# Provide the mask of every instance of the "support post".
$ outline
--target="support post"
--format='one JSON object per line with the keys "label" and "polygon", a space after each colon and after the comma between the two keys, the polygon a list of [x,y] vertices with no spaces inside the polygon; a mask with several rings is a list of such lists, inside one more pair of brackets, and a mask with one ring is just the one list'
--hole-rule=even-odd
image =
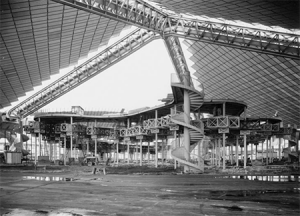
{"label": "support post", "polygon": [[229,149],[230,147],[230,162],[232,166],[233,163],[233,146],[231,142]]}
{"label": "support post", "polygon": [[67,159],[66,154],[66,134],[64,137],[64,164],[66,167],[66,157]]}
{"label": "support post", "polygon": [[142,139],[140,139],[140,166],[142,166],[143,153],[142,152]]}
{"label": "support post", "polygon": [[[157,169],[158,165],[158,136],[156,132],[155,134],[155,166]],[[155,112],[155,126],[157,126],[158,111],[156,109]]]}
{"label": "support post", "polygon": [[278,158],[279,156],[279,160],[281,160],[281,138],[277,138],[279,139],[279,150],[278,148],[279,153]]}
{"label": "support post", "polygon": [[[35,165],[37,165],[37,159],[38,155],[37,146],[37,138],[35,134]],[[32,137],[32,134],[31,135]]]}
{"label": "support post", "polygon": [[[39,140],[40,150],[39,148],[40,152],[40,155],[42,155],[42,147],[41,136],[40,129],[38,135],[39,133]],[[39,123],[40,125],[40,118],[38,118]]]}
{"label": "support post", "polygon": [[237,134],[236,139],[236,150],[235,148],[236,152],[236,167],[240,166],[239,165],[239,160],[238,162],[239,157],[238,146],[239,143],[238,142],[239,137]]}
{"label": "support post", "polygon": [[72,129],[73,122],[73,118],[71,115],[70,120],[71,127],[70,142],[70,157],[73,158],[73,127]]}
{"label": "support post", "polygon": [[258,144],[256,144],[255,147],[255,160],[257,160],[257,150],[258,146],[257,148]]}
{"label": "support post", "polygon": [[246,140],[247,138],[245,133],[244,135],[244,169],[246,169],[247,154],[247,145]]}
{"label": "support post", "polygon": [[251,144],[251,162],[253,159],[253,144],[251,142],[250,146]]}
{"label": "support post", "polygon": [[116,154],[117,159],[116,157],[117,162],[116,162],[118,166],[119,162],[119,141],[117,141],[116,146],[117,156]]}
{"label": "support post", "polygon": [[226,159],[225,161],[226,156],[226,152],[225,141],[225,133],[223,133],[223,161],[222,159],[223,165],[223,170],[227,169],[226,168],[225,163]]}
{"label": "support post", "polygon": [[221,140],[222,139],[218,138],[218,167],[221,167]]}
{"label": "support post", "polygon": [[148,140],[148,147],[147,152],[148,164],[150,163],[150,143]]}
{"label": "support post", "polygon": [[262,163],[264,160],[264,142],[263,140],[261,144],[262,146]]}
{"label": "support post", "polygon": [[127,162],[129,165],[130,161],[130,150],[129,141],[127,141],[127,154],[128,154],[127,156],[128,158]]}
{"label": "support post", "polygon": [[164,139],[162,139],[161,146],[161,157],[162,165],[164,165]]}
{"label": "support post", "polygon": [[268,155],[269,148],[268,137],[267,135],[266,142],[266,165],[270,164],[269,163],[269,153]]}

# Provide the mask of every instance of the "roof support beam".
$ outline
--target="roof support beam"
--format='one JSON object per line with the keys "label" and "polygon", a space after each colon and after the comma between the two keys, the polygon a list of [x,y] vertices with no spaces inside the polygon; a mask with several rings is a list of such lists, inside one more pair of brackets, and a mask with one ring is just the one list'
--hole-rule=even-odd
{"label": "roof support beam", "polygon": [[175,68],[177,75],[177,76],[180,80],[183,83],[185,79],[184,79],[187,75],[190,82],[191,85],[192,83],[189,70],[186,62],[182,48],[180,42],[178,38],[173,36],[170,36],[165,38],[165,44],[171,58],[173,64]]}
{"label": "roof support beam", "polygon": [[273,55],[296,59],[300,59],[300,46],[299,35],[273,31],[264,30],[260,29],[207,21],[196,19],[188,19],[178,15],[174,16],[169,15],[160,11],[156,8],[140,0],[84,0],[51,0],[53,1],[95,14],[103,16],[158,33],[163,36],[175,36],[197,41],[201,41],[205,43],[214,43],[223,46],[227,46],[240,49]]}
{"label": "roof support beam", "polygon": [[23,118],[33,113],[42,107],[58,98],[92,78],[116,63],[120,61],[155,39],[159,38],[161,37],[153,32],[141,29],[137,29],[104,50],[95,56],[88,60],[65,75],[44,88],[8,111],[8,116],[14,116],[18,117]]}

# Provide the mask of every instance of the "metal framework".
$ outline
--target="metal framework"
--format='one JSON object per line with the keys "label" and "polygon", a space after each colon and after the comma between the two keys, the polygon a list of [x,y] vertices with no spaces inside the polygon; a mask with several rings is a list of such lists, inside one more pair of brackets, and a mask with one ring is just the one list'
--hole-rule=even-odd
{"label": "metal framework", "polygon": [[207,43],[212,43],[224,46],[228,46],[251,51],[292,58],[299,59],[300,55],[300,46],[299,35],[259,29],[257,28],[245,27],[197,19],[190,19],[177,15],[171,15],[161,12],[156,8],[140,0],[59,0],[51,0],[66,5],[95,14],[103,16],[132,25],[159,33],[163,36],[175,36]]}
{"label": "metal framework", "polygon": [[143,126],[145,129],[162,128],[168,128],[170,124],[171,120],[170,122],[170,116],[168,115],[160,118],[154,119],[156,118],[152,119],[148,119],[143,121]]}
{"label": "metal framework", "polygon": [[127,137],[142,135],[150,135],[150,130],[143,128],[145,127],[139,126],[133,126],[135,127],[125,128],[120,129],[119,136],[122,137]]}
{"label": "metal framework", "polygon": [[176,71],[178,77],[181,83],[185,82],[184,81],[184,76],[188,76],[186,77],[189,78],[189,84],[192,85],[193,83],[191,80],[191,79],[189,71],[184,55],[183,51],[181,47],[180,42],[178,38],[173,36],[169,36],[171,37],[166,37],[166,39],[164,41],[172,61]]}
{"label": "metal framework", "polygon": [[74,69],[59,79],[49,85],[8,111],[8,116],[12,116],[25,117],[33,113],[45,105],[49,103],[63,95],[78,86],[95,76],[109,67],[113,65],[139,49],[158,37],[154,32],[149,31],[141,29],[137,29],[128,35],[118,41],[101,52],[95,56]]}
{"label": "metal framework", "polygon": [[207,119],[206,123],[206,127],[209,128],[240,128],[240,117],[236,116],[219,116],[217,117],[212,117]]}

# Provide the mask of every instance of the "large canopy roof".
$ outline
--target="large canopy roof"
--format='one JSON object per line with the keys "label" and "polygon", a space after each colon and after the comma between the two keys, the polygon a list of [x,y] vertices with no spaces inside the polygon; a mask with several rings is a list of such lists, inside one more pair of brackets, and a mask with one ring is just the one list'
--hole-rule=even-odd
{"label": "large canopy roof", "polygon": [[[21,0],[2,0],[1,5],[1,35],[0,39],[1,71],[0,108],[6,107],[52,75],[58,73],[60,69],[76,63],[81,58],[86,56],[89,51],[97,49],[101,46],[106,44],[111,37],[116,36],[125,28],[129,26],[123,22],[97,15],[49,0],[45,1]],[[204,84],[206,97],[221,98],[233,98],[247,102],[249,109],[248,114],[259,116],[274,115],[277,110],[286,123],[300,124],[300,61],[296,59],[265,54],[196,41],[184,40],[192,56],[190,59],[193,63],[190,69],[199,80]],[[212,20],[225,23],[247,26],[255,26],[261,28],[284,32],[293,32],[299,34],[300,30],[299,17],[299,1],[279,1],[263,0],[255,1],[225,0],[153,0],[147,2],[161,10],[172,14],[176,13],[188,17],[205,20]]]}
{"label": "large canopy roof", "polygon": [[126,24],[92,14],[87,13],[83,11],[51,1],[11,0],[12,1],[5,0],[1,2],[1,35],[0,39],[1,47],[1,93],[0,91],[1,99],[0,108],[8,106],[36,86],[41,84],[42,81],[49,79],[51,75],[58,73],[60,68],[64,68],[77,63],[80,58],[86,57],[89,52],[97,49],[101,46],[106,45],[111,37],[116,36],[126,27]]}

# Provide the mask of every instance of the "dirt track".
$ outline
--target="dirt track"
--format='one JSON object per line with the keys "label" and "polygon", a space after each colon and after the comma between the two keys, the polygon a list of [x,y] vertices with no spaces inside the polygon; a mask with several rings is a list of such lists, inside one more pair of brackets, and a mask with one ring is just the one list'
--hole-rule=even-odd
{"label": "dirt track", "polygon": [[[0,215],[118,215],[243,215],[300,215],[299,181],[285,182],[252,181],[244,179],[218,178],[221,176],[202,174],[193,175],[185,174],[180,174],[173,171],[163,172],[154,172],[142,173],[140,169],[132,170],[132,174],[110,174],[109,168],[106,176],[100,172],[95,175],[91,174],[91,169],[86,168],[64,172],[51,172],[13,171],[2,171],[0,180],[1,184],[0,194],[1,204]],[[35,177],[68,177],[67,181],[45,181],[45,178],[33,179]]]}

